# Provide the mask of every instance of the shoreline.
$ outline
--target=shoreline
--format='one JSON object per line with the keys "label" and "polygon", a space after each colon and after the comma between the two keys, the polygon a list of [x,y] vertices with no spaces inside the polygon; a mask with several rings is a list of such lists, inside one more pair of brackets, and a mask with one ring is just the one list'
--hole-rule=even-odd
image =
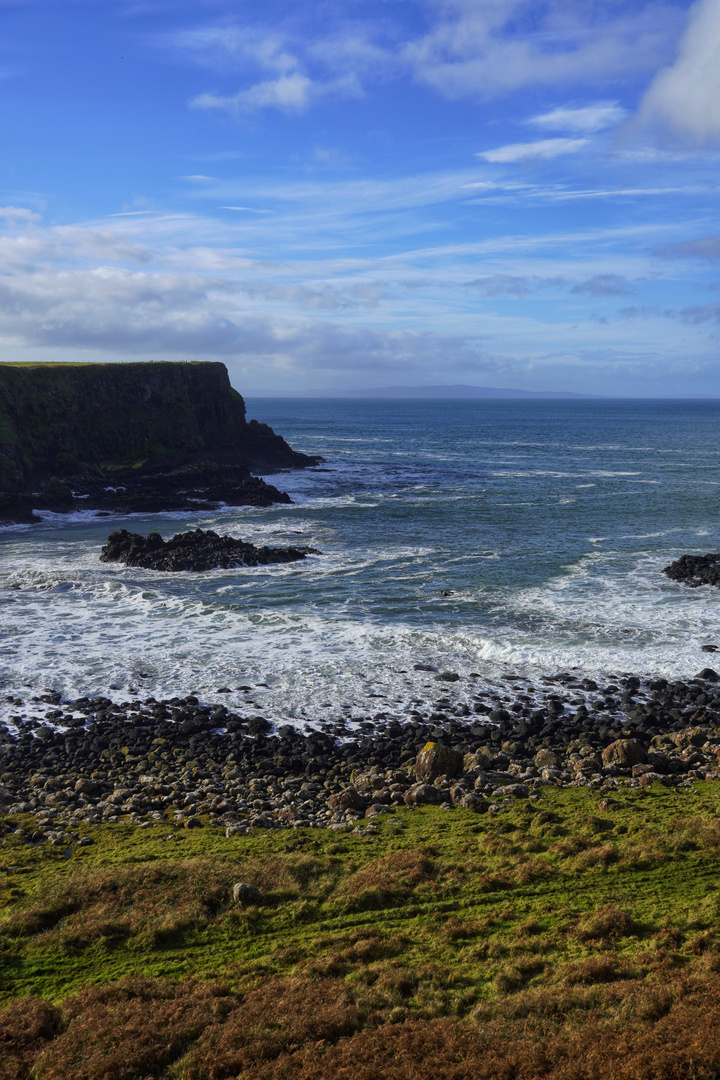
{"label": "shoreline", "polygon": [[5,803],[3,828],[34,844],[84,842],[77,832],[85,826],[117,822],[170,829],[208,827],[223,829],[228,838],[266,828],[368,828],[373,817],[407,806],[430,804],[494,814],[517,799],[536,798],[543,787],[582,787],[604,794],[622,787],[688,788],[693,781],[720,778],[720,679],[709,667],[692,679],[671,681],[626,675],[607,685],[565,673],[545,678],[540,688],[512,675],[496,690],[469,688],[475,673],[427,672],[439,690],[435,702],[415,702],[403,722],[385,713],[321,722],[302,731],[289,724],[239,712],[220,701],[202,704],[194,695],[166,699],[136,698],[117,704],[105,695],[66,701],[55,691],[5,699],[6,723],[0,730],[0,792]]}

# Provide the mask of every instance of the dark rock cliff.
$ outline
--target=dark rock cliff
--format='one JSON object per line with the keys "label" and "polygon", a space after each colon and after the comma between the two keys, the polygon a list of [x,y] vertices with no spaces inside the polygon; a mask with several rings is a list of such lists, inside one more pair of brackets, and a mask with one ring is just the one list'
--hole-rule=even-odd
{"label": "dark rock cliff", "polygon": [[143,362],[139,363],[21,364],[0,363],[0,520],[31,520],[30,506],[68,511],[79,495],[85,495],[85,506],[116,511],[192,508],[199,500],[260,503],[274,502],[278,490],[251,478],[251,471],[267,473],[316,464],[316,459],[295,451],[267,425],[247,420],[243,397],[231,387],[226,366],[218,362]]}

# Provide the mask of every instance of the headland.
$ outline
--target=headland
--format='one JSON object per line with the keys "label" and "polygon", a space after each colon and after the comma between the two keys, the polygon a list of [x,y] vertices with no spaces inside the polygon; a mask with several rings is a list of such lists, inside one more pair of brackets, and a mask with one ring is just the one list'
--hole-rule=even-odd
{"label": "headland", "polygon": [[317,459],[295,451],[267,425],[247,419],[244,398],[231,386],[226,366],[218,362],[141,362],[117,363],[0,364],[0,522],[33,522],[36,508],[64,512],[81,509],[120,513],[208,509],[221,502],[231,505],[268,505],[288,498],[251,473],[270,473],[317,464]]}

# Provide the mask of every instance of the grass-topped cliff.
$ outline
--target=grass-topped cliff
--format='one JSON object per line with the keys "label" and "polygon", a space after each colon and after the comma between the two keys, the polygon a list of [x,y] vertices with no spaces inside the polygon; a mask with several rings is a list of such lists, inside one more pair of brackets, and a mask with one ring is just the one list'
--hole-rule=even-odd
{"label": "grass-topped cliff", "polygon": [[244,398],[231,386],[225,365],[217,362],[143,362],[135,363],[22,364],[0,363],[0,492],[29,492],[53,476],[73,478],[189,457],[229,457],[259,471],[308,463],[265,425],[246,421]]}

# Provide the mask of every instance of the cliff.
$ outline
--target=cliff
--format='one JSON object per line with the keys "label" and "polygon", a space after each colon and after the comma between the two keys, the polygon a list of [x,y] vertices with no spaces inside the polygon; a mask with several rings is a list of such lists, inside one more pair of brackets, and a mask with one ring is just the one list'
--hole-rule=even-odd
{"label": "cliff", "polygon": [[[267,425],[247,420],[243,397],[231,387],[226,366],[218,362],[143,362],[139,363],[20,364],[0,363],[0,490],[6,503],[25,504],[25,516],[15,513],[14,520],[27,520],[27,499],[35,506],[66,510],[82,494],[87,505],[111,510],[119,508],[108,504],[107,488],[120,486],[124,503],[119,509],[182,509],[181,492],[195,502],[203,495],[215,502],[226,501],[225,495],[250,479],[251,471],[265,473],[315,464],[317,459],[296,452]],[[244,489],[262,502],[262,482],[256,480]],[[130,506],[128,500],[142,493],[142,506]],[[0,519],[14,516],[0,507]]]}

